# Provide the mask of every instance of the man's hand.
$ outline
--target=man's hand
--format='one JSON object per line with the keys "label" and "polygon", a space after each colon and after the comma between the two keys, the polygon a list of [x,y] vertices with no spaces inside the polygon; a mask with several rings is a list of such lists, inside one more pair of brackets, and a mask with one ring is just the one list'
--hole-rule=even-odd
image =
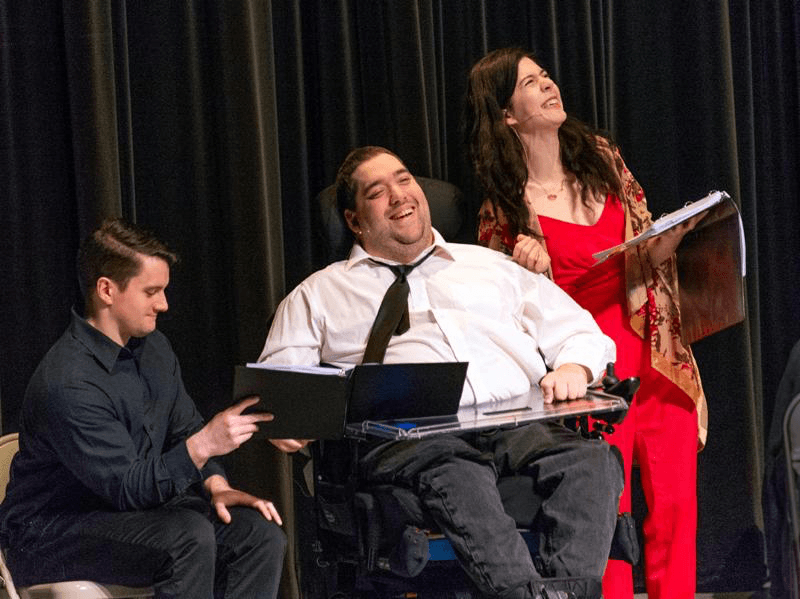
{"label": "man's hand", "polygon": [[269,439],[270,443],[285,453],[292,453],[300,450],[307,446],[312,440],[292,439]]}
{"label": "man's hand", "polygon": [[591,373],[588,368],[575,363],[568,363],[562,365],[557,369],[546,374],[539,383],[543,394],[544,403],[551,403],[555,401],[578,399],[585,396],[588,383],[591,379]]}
{"label": "man's hand", "polygon": [[227,507],[236,506],[250,507],[257,510],[268,520],[274,520],[278,525],[282,525],[282,521],[277,510],[272,502],[251,495],[245,492],[233,489],[221,475],[213,475],[205,480],[205,485],[211,496],[211,502],[220,520],[225,524],[229,524],[233,520]]}
{"label": "man's hand", "polygon": [[523,234],[517,235],[516,244],[513,251],[512,259],[521,266],[535,273],[543,273],[549,268],[551,260],[549,256],[540,242],[534,238]]}
{"label": "man's hand", "polygon": [[225,455],[238,448],[241,444],[250,439],[258,429],[257,423],[273,420],[274,416],[268,413],[254,413],[243,415],[244,410],[260,401],[259,397],[248,397],[235,405],[218,413],[199,431],[186,440],[187,449],[192,460],[198,469],[202,468],[211,457]]}

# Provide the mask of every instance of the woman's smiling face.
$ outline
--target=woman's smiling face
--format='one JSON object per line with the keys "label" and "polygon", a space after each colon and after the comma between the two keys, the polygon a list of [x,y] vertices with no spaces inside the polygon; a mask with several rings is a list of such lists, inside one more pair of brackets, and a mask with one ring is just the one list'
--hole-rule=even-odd
{"label": "woman's smiling face", "polygon": [[528,131],[547,128],[558,128],[566,119],[559,88],[546,71],[528,57],[523,57],[518,63],[516,85],[505,113],[506,123],[520,131]]}

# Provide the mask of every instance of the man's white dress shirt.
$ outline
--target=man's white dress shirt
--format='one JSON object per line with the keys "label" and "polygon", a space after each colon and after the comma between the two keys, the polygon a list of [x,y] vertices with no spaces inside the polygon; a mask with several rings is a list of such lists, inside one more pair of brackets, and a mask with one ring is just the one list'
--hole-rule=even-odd
{"label": "man's white dress shirt", "polygon": [[[463,405],[481,401],[506,399],[526,392],[546,374],[548,365],[552,370],[567,362],[587,366],[597,379],[610,361],[616,359],[614,342],[600,331],[592,316],[545,276],[529,272],[503,254],[480,246],[448,243],[434,230],[435,253],[408,275],[410,328],[405,334],[393,336],[386,351],[384,363],[408,363],[454,361],[470,362],[461,401]],[[390,269],[374,263],[360,245],[356,244],[347,260],[336,262],[308,277],[289,294],[279,306],[259,361],[274,364],[299,365],[334,364],[347,367],[361,363],[370,331],[384,294],[396,277]]]}

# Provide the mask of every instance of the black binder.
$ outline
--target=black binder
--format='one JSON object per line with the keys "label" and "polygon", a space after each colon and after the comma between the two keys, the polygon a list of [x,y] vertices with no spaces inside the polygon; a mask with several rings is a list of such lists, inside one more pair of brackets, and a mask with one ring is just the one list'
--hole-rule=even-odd
{"label": "black binder", "polygon": [[382,420],[454,415],[458,409],[467,369],[465,361],[439,363],[365,364],[348,369],[317,367],[272,367],[261,365],[236,366],[234,380],[234,399],[238,401],[246,396],[258,395],[262,400],[250,409],[275,414],[274,420],[259,424],[258,438],[337,439],[344,435],[345,424],[367,420]]}

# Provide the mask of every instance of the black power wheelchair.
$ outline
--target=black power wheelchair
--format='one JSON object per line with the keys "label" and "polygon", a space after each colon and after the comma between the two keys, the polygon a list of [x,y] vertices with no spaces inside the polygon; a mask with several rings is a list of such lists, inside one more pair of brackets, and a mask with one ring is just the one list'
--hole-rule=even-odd
{"label": "black power wheelchair", "polygon": [[[474,597],[471,585],[461,570],[448,540],[436,530],[435,524],[427,517],[415,495],[408,489],[391,485],[365,485],[358,477],[358,455],[361,439],[346,439],[338,441],[319,441],[311,446],[311,483],[297,501],[299,526],[300,580],[303,597],[310,599],[350,599],[415,597],[419,598],[468,599]],[[532,478],[523,474],[499,478],[497,485],[507,513],[513,517],[536,562],[537,556],[537,536],[534,526],[540,500],[534,490]],[[613,375],[613,365],[609,365],[609,373],[604,380],[604,392],[626,399],[625,405],[606,412],[571,417],[565,424],[587,436],[598,438],[622,421],[627,411],[627,404],[639,386],[636,378],[619,381]],[[635,561],[635,537],[616,538],[611,557]],[[632,532],[629,521],[623,520],[617,531],[617,536]],[[298,470],[296,482],[305,477]]]}
{"label": "black power wheelchair", "polygon": [[[363,486],[358,477],[359,439],[346,439],[338,441],[320,441],[310,445],[311,459],[304,464],[299,457],[293,461],[295,472],[294,479],[301,492],[295,495],[301,592],[304,599],[428,598],[472,599],[471,587],[457,562],[454,552],[446,538],[438,533],[411,491],[391,485]],[[429,202],[433,224],[447,240],[465,242],[462,196],[456,187],[443,181],[416,177]],[[539,505],[531,477],[516,475],[499,479],[498,487],[506,512],[514,518],[535,559],[537,540],[531,530]],[[330,186],[318,195],[320,243],[324,263],[345,258],[352,242],[335,209],[335,190]],[[601,437],[624,418],[627,407],[593,415],[591,420],[585,415],[571,417],[566,424],[588,436]],[[611,363],[603,382],[603,391],[629,402],[638,388],[638,379],[617,380]],[[620,540],[620,549],[612,548],[612,556],[636,561],[635,535]],[[631,533],[630,521],[617,531]]]}

